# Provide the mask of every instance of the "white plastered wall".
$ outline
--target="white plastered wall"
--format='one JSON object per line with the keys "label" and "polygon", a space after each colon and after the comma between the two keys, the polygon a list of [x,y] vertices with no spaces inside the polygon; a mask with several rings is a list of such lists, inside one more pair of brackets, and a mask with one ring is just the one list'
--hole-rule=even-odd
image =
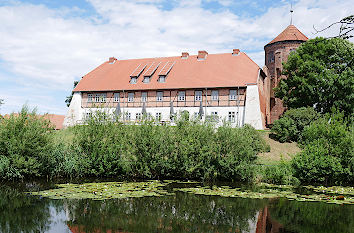
{"label": "white plastered wall", "polygon": [[74,92],[73,97],[70,104],[68,111],[64,119],[64,121],[63,126],[66,127],[72,126],[77,124],[82,121],[83,113],[84,111],[82,107],[81,108],[82,96],[81,92]]}
{"label": "white plastered wall", "polygon": [[246,95],[245,112],[245,119],[244,123],[252,126],[256,129],[264,129],[262,122],[262,118],[260,108],[259,92],[258,87],[256,84],[252,85],[247,85]]}

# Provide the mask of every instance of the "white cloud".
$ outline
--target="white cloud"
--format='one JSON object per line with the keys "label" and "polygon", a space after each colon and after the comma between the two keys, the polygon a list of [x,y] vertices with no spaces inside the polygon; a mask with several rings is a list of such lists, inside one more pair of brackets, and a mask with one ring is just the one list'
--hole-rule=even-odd
{"label": "white cloud", "polygon": [[[89,0],[98,15],[91,16],[79,16],[82,9],[70,8],[50,9],[43,5],[28,4],[19,2],[0,7],[0,59],[7,72],[15,74],[11,78],[20,85],[28,88],[32,86],[36,91],[42,88],[65,90],[69,93],[73,80],[77,79],[93,69],[111,56],[115,56],[119,59],[142,57],[150,57],[178,55],[184,50],[196,55],[198,50],[205,49],[210,53],[223,52],[230,52],[234,48],[239,48],[244,51],[249,51],[249,56],[261,66],[264,64],[263,51],[263,46],[281,32],[290,23],[289,6],[283,4],[277,7],[269,8],[264,15],[251,18],[244,18],[239,14],[225,8],[216,12],[201,8],[201,0],[187,0],[173,2],[174,8],[165,11],[162,6],[164,1],[158,0],[115,1],[111,0]],[[342,0],[300,0],[294,6],[294,24],[309,37],[315,37],[313,25],[320,29],[354,12],[354,8],[350,1]],[[338,28],[333,28],[319,35],[327,36],[338,33]],[[227,6],[231,2],[227,0],[220,0],[219,3]],[[41,107],[45,108],[45,103],[38,103]],[[12,93],[11,98],[15,99],[16,93]],[[0,87],[1,92],[5,87]],[[76,11],[78,16],[74,18]]]}

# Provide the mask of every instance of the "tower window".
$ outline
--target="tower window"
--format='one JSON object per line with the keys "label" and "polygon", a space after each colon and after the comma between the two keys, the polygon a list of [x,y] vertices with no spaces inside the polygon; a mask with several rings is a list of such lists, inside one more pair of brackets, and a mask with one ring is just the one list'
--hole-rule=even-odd
{"label": "tower window", "polygon": [[268,63],[273,63],[275,61],[274,52],[272,51],[268,53],[267,62]]}

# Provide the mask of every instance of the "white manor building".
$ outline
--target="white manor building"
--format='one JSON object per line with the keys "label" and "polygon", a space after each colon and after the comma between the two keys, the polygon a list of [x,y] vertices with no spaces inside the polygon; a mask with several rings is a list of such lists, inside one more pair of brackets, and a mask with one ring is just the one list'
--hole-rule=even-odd
{"label": "white manor building", "polygon": [[112,113],[118,110],[121,114],[124,121],[131,121],[140,120],[143,112],[163,122],[169,122],[172,114],[177,114],[183,111],[188,111],[191,117],[202,114],[202,120],[210,116],[217,119],[229,121],[233,127],[249,124],[258,129],[264,129],[266,124],[267,104],[269,100],[268,90],[269,83],[263,70],[244,53],[235,48],[232,53],[218,54],[209,54],[205,51],[199,51],[197,55],[190,56],[186,51],[181,56],[173,57],[119,60],[113,57],[83,77],[75,89],[69,109],[64,121],[64,127],[82,123],[84,119],[99,109]]}

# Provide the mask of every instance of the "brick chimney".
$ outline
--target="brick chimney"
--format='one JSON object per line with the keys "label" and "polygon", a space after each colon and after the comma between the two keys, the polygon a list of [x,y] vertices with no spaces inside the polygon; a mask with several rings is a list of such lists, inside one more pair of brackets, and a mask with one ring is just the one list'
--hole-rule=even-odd
{"label": "brick chimney", "polygon": [[201,51],[198,51],[198,54],[197,59],[200,60],[205,60],[208,54],[205,50]]}
{"label": "brick chimney", "polygon": [[182,52],[182,54],[181,58],[183,59],[187,59],[189,57],[189,53],[187,52]]}
{"label": "brick chimney", "polygon": [[114,57],[110,57],[109,60],[109,64],[112,64],[116,62],[118,60]]}
{"label": "brick chimney", "polygon": [[239,55],[240,51],[239,49],[233,49],[233,51],[232,55],[235,56]]}

